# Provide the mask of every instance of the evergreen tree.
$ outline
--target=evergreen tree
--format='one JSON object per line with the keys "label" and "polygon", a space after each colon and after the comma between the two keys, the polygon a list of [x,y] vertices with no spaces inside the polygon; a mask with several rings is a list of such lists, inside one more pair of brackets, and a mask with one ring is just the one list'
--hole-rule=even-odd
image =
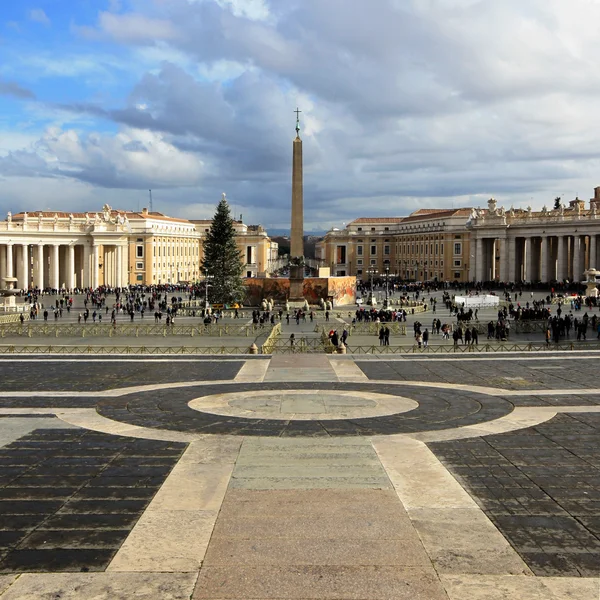
{"label": "evergreen tree", "polygon": [[554,210],[556,210],[560,209],[562,202],[561,197],[556,197],[554,201]]}
{"label": "evergreen tree", "polygon": [[245,296],[245,290],[242,279],[243,266],[242,257],[235,240],[235,232],[229,206],[224,194],[218,205],[211,227],[203,243],[204,253],[202,264],[203,273],[209,275],[209,298],[211,302],[227,304],[235,302],[241,302]]}

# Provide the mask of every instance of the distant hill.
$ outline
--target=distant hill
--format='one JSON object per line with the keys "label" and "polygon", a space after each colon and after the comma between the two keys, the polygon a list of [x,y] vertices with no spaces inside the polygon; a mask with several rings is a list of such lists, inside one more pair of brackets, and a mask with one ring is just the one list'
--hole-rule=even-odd
{"label": "distant hill", "polygon": [[[320,235],[304,235],[304,242],[305,256],[309,258],[315,258],[315,244],[324,236]],[[286,236],[271,235],[269,231],[270,236],[273,241],[277,242],[279,246],[278,251],[278,255],[286,255],[290,253],[290,238]]]}
{"label": "distant hill", "polygon": [[[278,236],[285,237],[289,237],[290,233],[290,229],[284,229],[270,228],[265,225],[265,228],[270,237]],[[306,236],[315,236],[322,237],[325,235],[326,231],[305,231],[304,234]]]}

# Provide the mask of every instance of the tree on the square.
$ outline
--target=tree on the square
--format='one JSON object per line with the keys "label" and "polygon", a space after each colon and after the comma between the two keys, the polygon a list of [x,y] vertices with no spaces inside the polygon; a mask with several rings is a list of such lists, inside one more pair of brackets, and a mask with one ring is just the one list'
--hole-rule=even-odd
{"label": "tree on the square", "polygon": [[204,275],[208,275],[210,302],[228,304],[235,302],[241,302],[245,296],[245,290],[242,279],[243,268],[242,257],[235,240],[235,231],[228,203],[224,194],[219,203],[209,231],[203,243],[204,253],[202,268]]}

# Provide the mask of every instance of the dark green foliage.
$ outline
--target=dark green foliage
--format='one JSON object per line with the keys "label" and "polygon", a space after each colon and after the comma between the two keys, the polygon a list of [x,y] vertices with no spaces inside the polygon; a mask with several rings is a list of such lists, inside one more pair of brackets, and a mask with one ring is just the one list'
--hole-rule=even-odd
{"label": "dark green foliage", "polygon": [[556,210],[560,209],[562,203],[561,198],[562,197],[556,197],[554,201],[554,210]]}
{"label": "dark green foliage", "polygon": [[219,203],[210,229],[203,243],[204,251],[204,257],[202,263],[202,268],[205,275],[208,271],[209,279],[209,298],[212,303],[220,303],[227,304],[244,301],[245,291],[242,279],[243,268],[242,257],[235,240],[235,232],[229,206],[224,196]]}

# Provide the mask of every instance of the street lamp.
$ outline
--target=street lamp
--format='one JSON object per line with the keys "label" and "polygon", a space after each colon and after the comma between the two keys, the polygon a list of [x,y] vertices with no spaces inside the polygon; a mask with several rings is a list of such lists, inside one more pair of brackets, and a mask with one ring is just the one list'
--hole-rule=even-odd
{"label": "street lamp", "polygon": [[367,270],[367,274],[368,274],[370,278],[371,295],[370,296],[371,300],[371,304],[372,306],[374,296],[373,289],[373,275],[378,273],[377,269],[371,267]]}
{"label": "street lamp", "polygon": [[390,272],[389,266],[386,266],[385,269],[386,288],[385,291],[385,301],[384,308],[388,309],[389,299],[389,270]]}
{"label": "street lamp", "polygon": [[209,299],[208,301],[209,296],[208,292],[210,287],[209,280],[209,274],[207,269],[205,272],[205,311],[209,309]]}

